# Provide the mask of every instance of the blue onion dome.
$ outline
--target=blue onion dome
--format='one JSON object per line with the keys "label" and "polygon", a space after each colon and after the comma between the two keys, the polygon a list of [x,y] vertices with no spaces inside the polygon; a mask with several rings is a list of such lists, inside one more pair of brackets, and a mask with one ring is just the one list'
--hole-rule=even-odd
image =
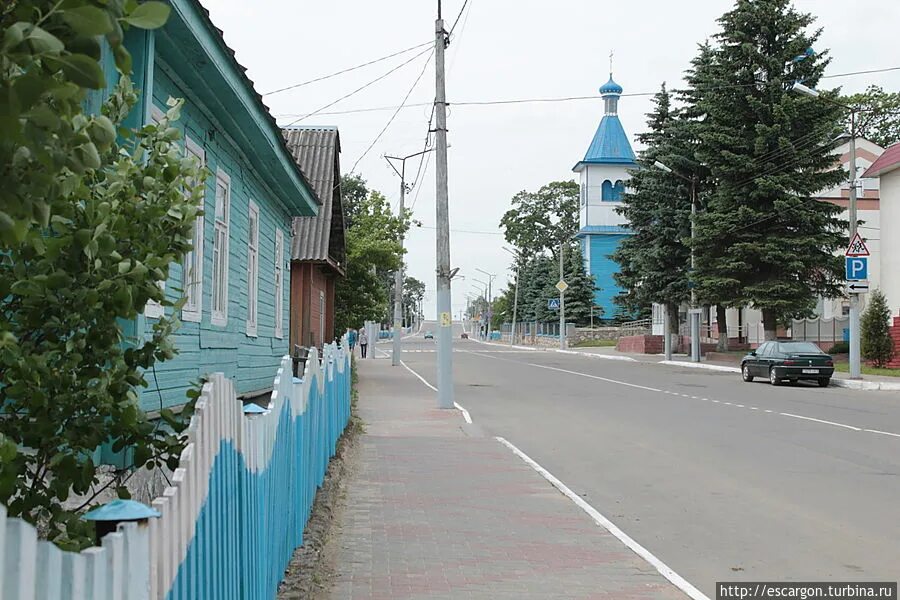
{"label": "blue onion dome", "polygon": [[599,88],[599,92],[603,95],[612,94],[619,95],[623,93],[623,88],[613,80],[611,73],[610,78],[604,85]]}

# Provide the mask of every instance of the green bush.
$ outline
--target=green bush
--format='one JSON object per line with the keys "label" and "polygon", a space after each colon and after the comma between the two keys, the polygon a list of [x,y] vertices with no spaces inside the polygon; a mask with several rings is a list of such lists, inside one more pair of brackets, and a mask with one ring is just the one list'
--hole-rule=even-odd
{"label": "green bush", "polygon": [[849,342],[844,341],[836,342],[836,343],[828,349],[828,353],[833,355],[836,354],[849,354]]}
{"label": "green bush", "polygon": [[875,367],[882,367],[892,359],[894,348],[890,332],[890,313],[885,296],[881,290],[876,289],[870,295],[867,307],[861,318],[861,353],[863,357],[871,361]]}

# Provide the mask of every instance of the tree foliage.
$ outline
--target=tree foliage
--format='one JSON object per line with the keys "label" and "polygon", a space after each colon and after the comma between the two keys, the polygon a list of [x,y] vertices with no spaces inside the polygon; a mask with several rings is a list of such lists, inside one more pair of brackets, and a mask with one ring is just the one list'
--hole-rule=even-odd
{"label": "tree foliage", "polygon": [[894,348],[890,330],[890,322],[891,312],[884,294],[880,289],[876,289],[869,296],[867,306],[861,318],[861,353],[863,357],[873,362],[875,367],[883,367],[893,358]]}
{"label": "tree foliage", "polygon": [[336,284],[336,327],[339,332],[349,327],[358,328],[367,320],[383,321],[388,319],[389,314],[392,273],[400,267],[403,253],[401,240],[409,225],[409,214],[399,217],[392,214],[389,202],[381,193],[367,188],[365,181],[358,176],[343,176],[342,181],[342,199],[353,197],[352,201],[345,205],[348,214],[345,220],[348,224],[345,236],[347,258],[346,273]]}
{"label": "tree foliage", "polygon": [[654,166],[656,160],[681,171],[683,160],[677,160],[686,152],[677,145],[676,120],[670,96],[664,85],[654,98],[654,108],[647,116],[647,132],[637,137],[645,146],[638,157],[641,168],[632,172],[627,193],[618,212],[628,219],[631,234],[622,241],[613,256],[621,267],[615,278],[622,291],[615,301],[631,312],[638,312],[654,303],[677,305],[687,300],[690,294],[689,288],[691,196],[690,189],[675,175]]}
{"label": "tree foliage", "polygon": [[554,181],[543,186],[536,192],[521,191],[512,198],[511,207],[502,217],[500,225],[504,230],[505,239],[522,253],[526,259],[546,253],[557,257],[561,240],[571,240],[578,231],[578,213],[579,185],[573,181]]}
{"label": "tree foliage", "polygon": [[407,276],[404,278],[403,301],[403,307],[404,315],[409,314],[414,316],[421,314],[426,290],[425,283],[412,276]]}
{"label": "tree foliage", "polygon": [[700,90],[698,108],[706,117],[698,131],[701,142],[696,156],[707,165],[717,185],[697,219],[697,279],[701,289],[726,305],[752,305],[762,310],[767,338],[774,338],[777,321],[789,315],[808,313],[818,295],[836,296],[843,276],[841,262],[835,253],[846,242],[845,223],[839,219],[840,207],[815,200],[816,194],[843,181],[843,173],[834,167],[833,141],[840,129],[841,109],[825,100],[834,93],[824,92],[825,98],[813,98],[791,91],[792,83],[799,80],[815,88],[829,60],[825,51],[794,61],[814,45],[821,32],[809,30],[814,18],[791,8],[788,0],[737,0],[735,7],[718,19],[722,28],[708,62],[707,87]]}
{"label": "tree foliage", "polygon": [[[178,117],[180,102],[172,101],[163,122],[130,132],[122,127],[138,98],[128,77],[131,59],[121,40],[127,27],[153,28],[164,24],[170,8],[162,3],[116,0],[100,3],[76,0],[61,2],[19,0],[0,8],[0,194],[0,407],[0,498],[10,514],[47,527],[49,538],[70,549],[90,544],[90,537],[77,515],[100,492],[94,454],[104,444],[128,457],[131,463],[110,482],[125,496],[124,479],[137,468],[176,467],[189,408],[179,417],[162,410],[165,427],[152,423],[139,408],[137,388],[147,386],[144,373],[176,353],[170,335],[178,323],[175,317],[162,317],[146,335],[127,337],[122,325],[135,322],[149,299],[174,308],[157,283],[167,279],[171,263],[180,261],[191,248],[192,227],[199,212],[203,175],[178,145],[179,131],[170,124]],[[99,62],[101,43],[109,45],[122,75],[98,115],[82,113],[88,91],[107,87]],[[76,510],[63,505],[72,493],[87,498]]]}
{"label": "tree foliage", "polygon": [[[885,92],[880,86],[870,85],[865,92],[842,97],[842,103],[858,108],[856,128],[859,136],[863,137],[884,148],[900,142],[900,92]],[[848,132],[851,128],[849,113],[844,126]]]}

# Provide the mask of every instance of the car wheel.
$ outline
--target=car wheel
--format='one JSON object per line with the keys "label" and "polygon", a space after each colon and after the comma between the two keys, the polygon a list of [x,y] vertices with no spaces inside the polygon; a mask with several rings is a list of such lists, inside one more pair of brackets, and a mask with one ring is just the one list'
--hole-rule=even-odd
{"label": "car wheel", "polygon": [[818,378],[818,383],[819,387],[823,387],[824,388],[829,386],[830,384],[830,378],[820,378],[819,380]]}
{"label": "car wheel", "polygon": [[781,379],[778,378],[775,369],[771,367],[769,375],[769,380],[772,386],[777,386],[781,385]]}
{"label": "car wheel", "polygon": [[742,367],[742,378],[744,382],[751,382],[754,380],[754,376],[750,372],[749,366],[745,364]]}

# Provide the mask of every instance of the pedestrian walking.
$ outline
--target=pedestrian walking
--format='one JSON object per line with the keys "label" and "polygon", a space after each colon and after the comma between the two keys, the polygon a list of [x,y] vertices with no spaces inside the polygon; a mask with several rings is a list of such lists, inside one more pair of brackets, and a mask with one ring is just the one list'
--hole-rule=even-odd
{"label": "pedestrian walking", "polygon": [[351,351],[352,352],[355,348],[357,340],[357,330],[350,328],[352,329],[348,329],[348,339]]}
{"label": "pedestrian walking", "polygon": [[367,357],[368,337],[365,327],[360,331],[358,340],[360,346],[361,356],[364,360]]}

